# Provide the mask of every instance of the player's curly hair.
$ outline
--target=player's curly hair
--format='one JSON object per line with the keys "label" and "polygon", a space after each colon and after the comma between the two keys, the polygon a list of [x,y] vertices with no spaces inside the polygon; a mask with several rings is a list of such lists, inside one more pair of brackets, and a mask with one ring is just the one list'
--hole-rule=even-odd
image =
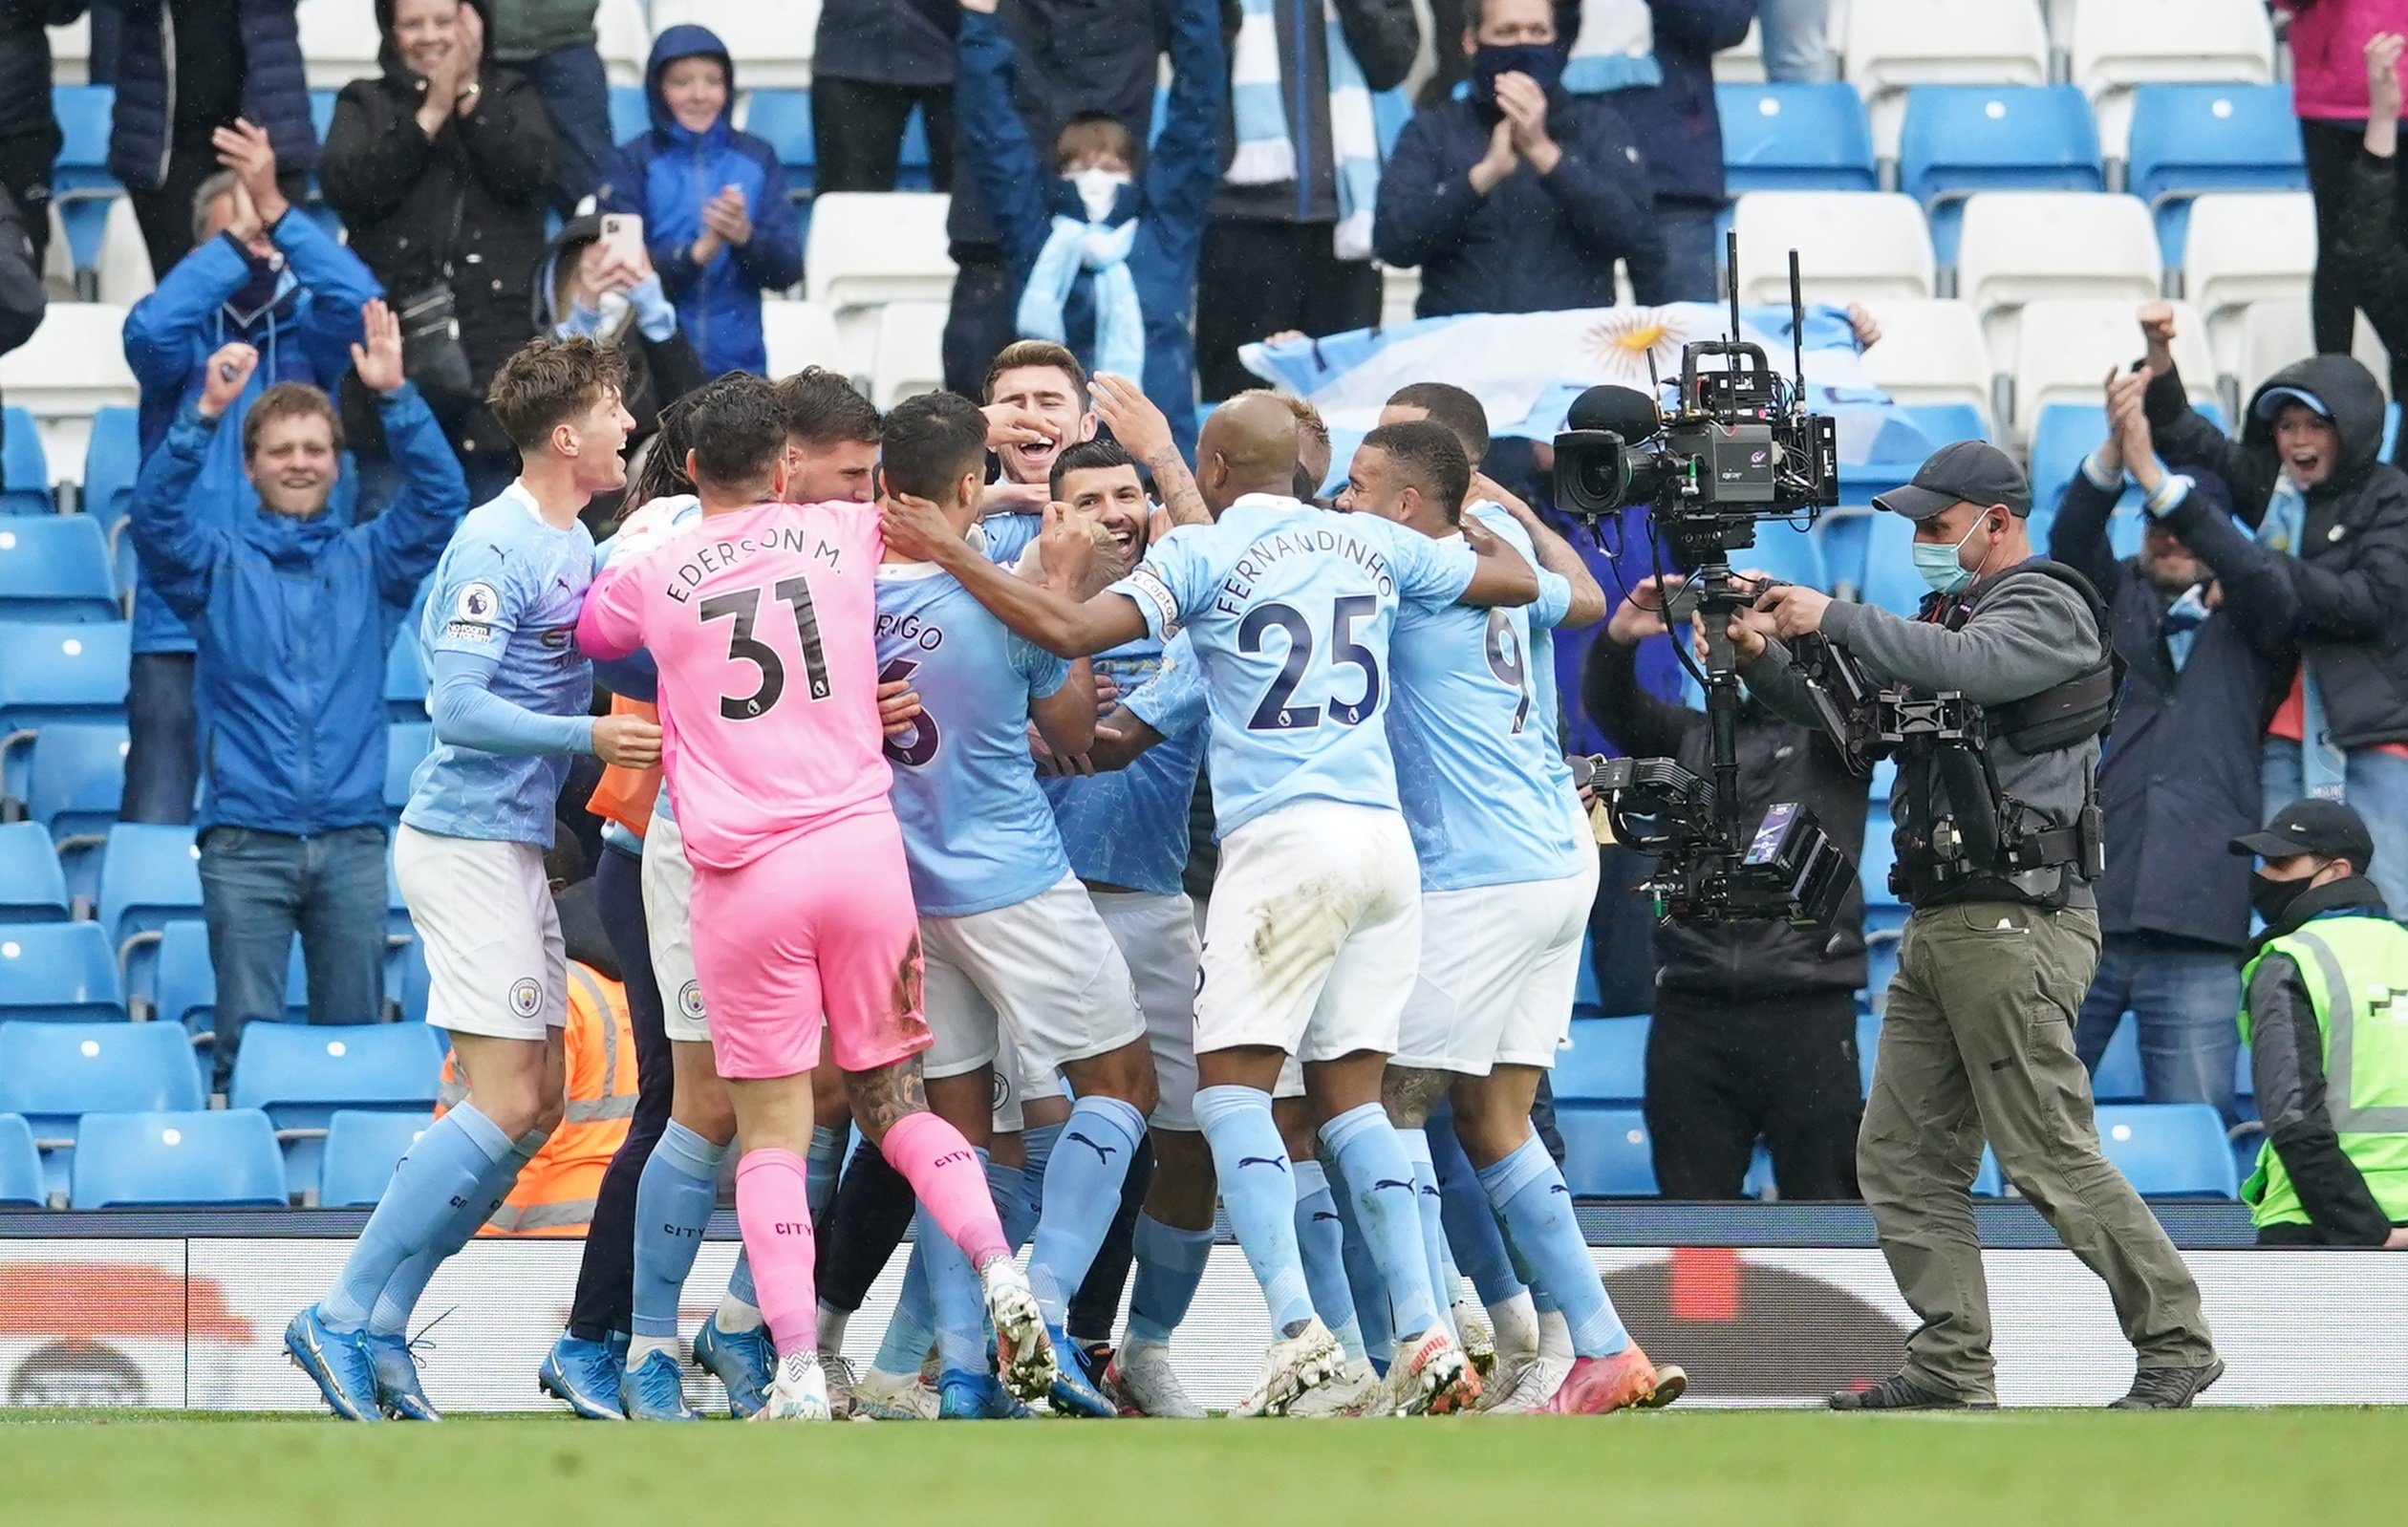
{"label": "player's curly hair", "polygon": [[338,453],[345,447],[345,436],[339,413],[324,392],[307,383],[280,382],[265,390],[246,413],[242,429],[243,454],[247,462],[256,455],[260,436],[269,425],[283,419],[316,416],[327,419],[333,449]]}
{"label": "player's curly hair", "polygon": [[659,412],[656,432],[647,445],[641,466],[625,496],[624,505],[629,511],[659,499],[696,493],[696,485],[685,468],[685,458],[691,446],[691,427],[694,401],[700,390],[679,398]]}
{"label": "player's curly hair", "polygon": [[524,455],[543,450],[553,428],[584,416],[606,397],[620,394],[627,378],[627,360],[617,347],[583,337],[558,338],[540,336],[529,340],[501,365],[488,387],[486,401],[504,431]]}
{"label": "player's curly hair", "polygon": [[1418,420],[1379,426],[1363,437],[1362,448],[1376,449],[1387,455],[1408,484],[1437,505],[1447,525],[1459,524],[1463,504],[1470,487],[1471,466],[1454,432],[1432,420]]}
{"label": "player's curly hair", "polygon": [[785,443],[785,415],[773,385],[757,375],[732,371],[704,385],[695,395],[687,424],[694,474],[699,484],[724,490],[766,486]]}

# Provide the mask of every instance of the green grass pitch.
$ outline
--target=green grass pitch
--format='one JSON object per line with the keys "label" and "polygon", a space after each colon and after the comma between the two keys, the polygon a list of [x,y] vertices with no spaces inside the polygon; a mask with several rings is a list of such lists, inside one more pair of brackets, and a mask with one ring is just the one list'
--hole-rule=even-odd
{"label": "green grass pitch", "polygon": [[1336,1422],[624,1427],[528,1417],[366,1428],[318,1420],[7,1412],[0,1430],[0,1520],[49,1527],[124,1523],[151,1527],[620,1527],[1034,1523],[1049,1527],[1406,1527],[1424,1522],[1483,1527],[1982,1527],[2103,1523],[2115,1527],[2311,1520],[2318,1527],[2400,1520],[2396,1471],[2408,1442],[2408,1417],[2396,1410],[2224,1410],[2161,1416],[2059,1411],[1911,1417],[1697,1411],[1589,1419],[1490,1418]]}

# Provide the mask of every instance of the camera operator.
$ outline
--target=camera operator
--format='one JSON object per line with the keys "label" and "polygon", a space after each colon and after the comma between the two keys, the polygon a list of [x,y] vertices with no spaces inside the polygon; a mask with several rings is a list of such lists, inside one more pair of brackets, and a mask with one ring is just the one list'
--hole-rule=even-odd
{"label": "camera operator", "polygon": [[[1855,1142],[1862,1108],[1855,1038],[1857,992],[1866,981],[1861,893],[1852,888],[1831,926],[1801,931],[1771,919],[1704,925],[1666,920],[1652,936],[1656,976],[1646,1058],[1645,1112],[1659,1191],[1672,1200],[1739,1198],[1754,1141],[1765,1139],[1782,1200],[1856,1198]],[[1708,718],[1700,711],[1658,699],[1640,686],[1636,660],[1641,641],[1666,631],[1665,600],[1684,580],[1648,578],[1634,586],[1589,652],[1582,681],[1585,710],[1618,750],[1634,757],[1669,757],[1701,778],[1709,774]],[[1803,802],[1852,860],[1860,854],[1870,789],[1818,730],[1779,718],[1751,697],[1739,716],[1740,819],[1754,822],[1775,802]]]}
{"label": "camera operator", "polygon": [[1909,908],[1859,1144],[1858,1173],[1895,1281],[1920,1318],[1901,1372],[1867,1389],[1833,1395],[1835,1409],[1895,1409],[1989,1406],[1996,1400],[1989,1310],[1969,1192],[1987,1134],[2007,1174],[2109,1288],[2140,1366],[2118,1409],[2182,1409],[2222,1374],[2189,1270],[2139,1196],[2100,1153],[2088,1082],[2071,1030],[2097,961],[2096,770],[2115,681],[2106,621],[2097,594],[2073,570],[2032,557],[2028,481],[2008,456],[1981,441],[1958,441],[1934,453],[1907,486],[1875,497],[1875,505],[1914,522],[1914,562],[1934,592],[1914,620],[1795,586],[1774,587],[1758,599],[1780,641],[1735,623],[1731,643],[1745,681],[1771,705],[1803,721],[1814,714],[1782,642],[1816,634],[1926,715],[1895,715],[1896,729],[1932,727],[1908,741],[1892,796],[1900,895]]}

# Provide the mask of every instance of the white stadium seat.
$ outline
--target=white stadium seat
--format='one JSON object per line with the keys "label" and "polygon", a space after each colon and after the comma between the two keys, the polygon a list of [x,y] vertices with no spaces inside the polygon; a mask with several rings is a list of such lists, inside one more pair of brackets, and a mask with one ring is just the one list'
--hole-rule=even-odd
{"label": "white stadium seat", "polygon": [[[2238,419],[2238,409],[2271,374],[2316,352],[2308,302],[2304,299],[2253,302],[2240,316],[2236,361],[2231,373],[2237,388],[2227,399],[2229,417]],[[2390,390],[2389,358],[2363,313],[2355,319],[2351,354],[2369,369],[2388,397]]]}
{"label": "white stadium seat", "polygon": [[2160,294],[2161,258],[2154,224],[2146,207],[2137,197],[2082,192],[2002,191],[1978,194],[1966,201],[1956,292],[1981,312],[1993,355],[2015,355],[2015,312],[2029,302],[2059,298],[2122,299],[2134,305]]}
{"label": "white stadium seat", "polygon": [[1902,406],[1968,403],[1989,419],[1995,367],[1977,314],[1969,305],[1951,299],[1891,299],[1866,304],[1881,329],[1881,338],[1862,354],[1866,376]]}
{"label": "white stadium seat", "polygon": [[2217,82],[2266,83],[2274,80],[2274,37],[2263,0],[2073,0],[2070,32],[2071,79],[2092,99],[2107,158],[2121,159],[2128,141],[2134,85],[2161,82]]}
{"label": "white stadium seat", "polygon": [[139,387],[124,358],[122,335],[126,309],[103,303],[54,302],[49,306],[43,323],[24,346],[0,357],[0,391],[10,405],[26,408],[39,423],[48,459],[53,463],[81,462],[87,451],[93,412],[103,406],[134,406],[139,400]]}
{"label": "white stadium seat", "polygon": [[374,7],[359,0],[300,0],[297,11],[300,44],[310,89],[338,90],[355,79],[379,75],[378,54],[383,39],[377,26]]}
{"label": "white stadium seat", "polygon": [[774,378],[786,376],[806,366],[816,365],[849,375],[847,358],[832,312],[818,302],[764,299],[761,309],[768,375]]}
{"label": "white stadium seat", "polygon": [[1896,159],[1904,91],[1912,85],[1941,83],[2040,85],[2049,82],[2049,40],[2034,0],[1852,0],[1844,32],[1842,75],[1867,100],[1877,156]]}
{"label": "white stadium seat", "polygon": [[67,26],[46,28],[53,55],[53,82],[56,85],[83,84],[89,82],[90,23],[87,13]]}
{"label": "white stadium seat", "polygon": [[595,18],[597,48],[610,80],[614,85],[641,85],[645,67],[648,60],[653,31],[646,17],[643,0],[601,0]]}
{"label": "white stadium seat", "polygon": [[828,193],[815,198],[806,249],[806,296],[834,311],[851,372],[868,375],[875,363],[876,336],[874,307],[892,301],[949,302],[955,272],[945,231],[950,197],[937,193],[897,192],[890,193]]}
{"label": "white stadium seat", "polygon": [[2306,301],[2316,260],[2316,227],[2311,199],[2308,192],[2234,192],[2204,195],[2193,200],[2182,269],[2184,297],[2204,313],[2210,340],[2223,372],[2238,374],[2241,343],[2241,309],[2268,301]]}
{"label": "white stadium seat", "polygon": [[1413,321],[1420,290],[1419,269],[1398,269],[1385,266],[1380,267],[1383,283],[1383,299],[1381,322],[1384,327]]}
{"label": "white stadium seat", "polygon": [[1855,192],[1763,191],[1737,198],[1734,226],[1739,238],[1741,300],[1746,304],[1788,301],[1788,251],[1799,251],[1805,294],[1809,301],[1849,302],[1934,295],[1934,258],[1923,211],[1911,198],[1895,193]]}
{"label": "white stadium seat", "polygon": [[[2017,434],[2028,435],[2041,409],[2052,402],[2100,406],[2106,373],[2126,368],[2144,355],[2145,343],[2137,323],[2137,303],[2118,300],[2040,300],[2024,307],[2013,352],[2014,417]],[[2211,402],[2217,398],[2215,369],[2207,352],[2199,313],[2187,304],[2176,303],[2175,362],[2193,399]]]}
{"label": "white stadium seat", "polygon": [[678,23],[694,23],[712,29],[728,48],[739,89],[808,88],[821,0],[653,0],[651,11],[654,34]]}
{"label": "white stadium seat", "polygon": [[879,309],[871,379],[871,398],[878,408],[886,411],[907,398],[944,389],[943,334],[950,305],[940,302],[894,301]]}

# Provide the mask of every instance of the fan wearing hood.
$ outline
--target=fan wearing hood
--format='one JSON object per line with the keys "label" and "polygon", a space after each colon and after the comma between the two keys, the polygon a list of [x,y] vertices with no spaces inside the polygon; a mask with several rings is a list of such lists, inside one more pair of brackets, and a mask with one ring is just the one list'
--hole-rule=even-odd
{"label": "fan wearing hood", "polygon": [[677,313],[648,256],[640,253],[632,265],[600,241],[600,216],[590,214],[566,224],[549,245],[533,286],[533,320],[537,333],[559,338],[584,337],[619,347],[629,366],[620,400],[636,422],[629,437],[629,454],[658,432],[660,412],[707,379],[694,350],[678,328]]}
{"label": "fan wearing hood", "polygon": [[654,265],[707,376],[737,369],[765,376],[767,364],[761,319],[761,293],[789,288],[802,278],[801,227],[778,153],[766,140],[736,130],[731,123],[736,86],[732,61],[722,42],[706,28],[687,24],[669,27],[656,39],[645,76],[652,129],[622,144],[606,171],[597,201],[600,210],[641,215]]}
{"label": "fan wearing hood", "polygon": [[2408,907],[2408,475],[2377,460],[2386,403],[2375,377],[2350,355],[2319,355],[2276,371],[2251,397],[2237,441],[2190,408],[2171,355],[2175,320],[2169,304],[2149,304],[2140,311],[2152,378],[2145,393],[2145,423],[2158,454],[2176,470],[2196,466],[2222,478],[2231,488],[2234,512],[2272,550],[2298,604],[2290,634],[2301,657],[2268,730],[2263,763],[2264,807],[2268,813],[2302,795],[2346,800],[2368,821],[2378,850],[2375,876],[2388,903]]}
{"label": "fan wearing hood", "polygon": [[1203,232],[1219,175],[1219,128],[1229,74],[1215,0],[1178,0],[1170,41],[1173,78],[1162,131],[1137,171],[1138,148],[1116,119],[1095,114],[1075,118],[1057,135],[1049,175],[1015,104],[1016,49],[997,14],[999,0],[963,0],[955,97],[963,161],[993,215],[1016,296],[1018,335],[1066,345],[1088,369],[1135,377],[1169,420],[1180,454],[1192,457],[1195,443],[1193,316]]}

